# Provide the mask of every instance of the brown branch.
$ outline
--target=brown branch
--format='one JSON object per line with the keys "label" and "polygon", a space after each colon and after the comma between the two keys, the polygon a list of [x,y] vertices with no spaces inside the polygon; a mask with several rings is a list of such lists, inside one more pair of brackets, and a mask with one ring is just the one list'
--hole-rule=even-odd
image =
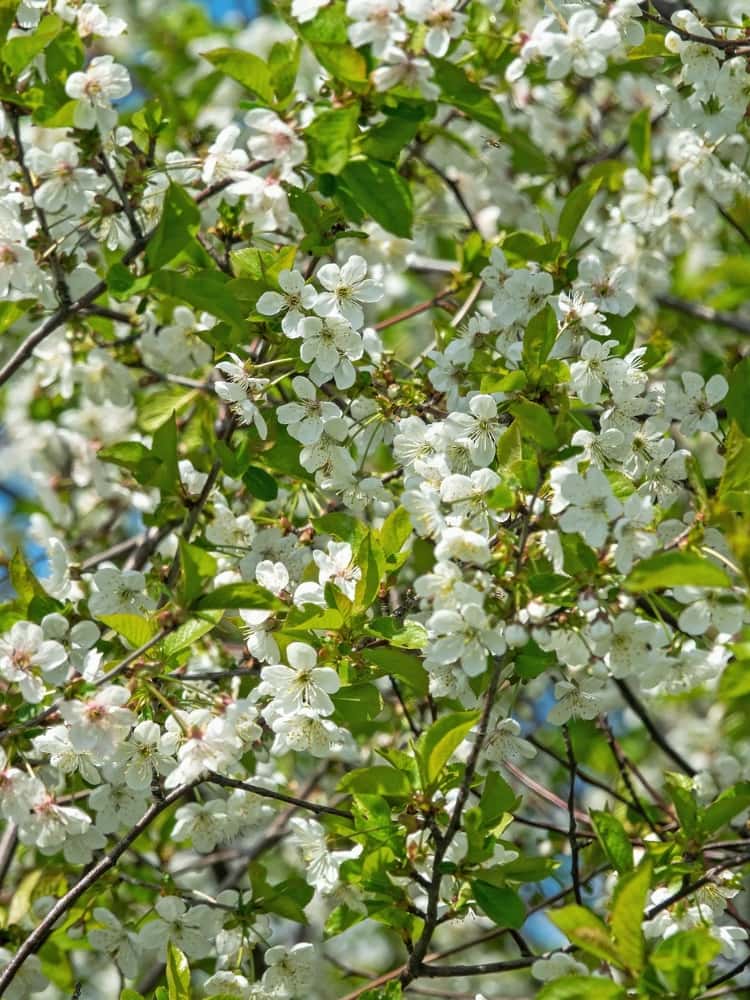
{"label": "brown branch", "polygon": [[[35,348],[54,332],[63,323],[92,304],[97,298],[108,290],[107,280],[101,280],[75,301],[64,304],[54,313],[35,331],[27,337],[0,369],[0,385],[4,384],[33,354]],[[126,266],[133,262],[143,251],[156,230],[156,227],[133,243],[123,256],[121,263]],[[231,180],[212,185],[204,189],[195,196],[195,204],[200,204],[214,194],[228,186]],[[251,164],[249,169],[257,168],[258,164]]]}
{"label": "brown branch", "polygon": [[697,772],[685,759],[680,753],[673,748],[659,730],[640,701],[625,682],[620,679],[615,679],[615,683],[622,694],[625,701],[641,721],[654,741],[666,755],[672,759],[684,773],[693,778]]}
{"label": "brown branch", "polygon": [[449,297],[452,293],[452,289],[446,289],[441,292],[437,293],[433,298],[404,310],[373,325],[373,328],[378,331],[391,327],[401,322],[434,308],[441,308],[447,311],[450,311],[443,300]]}
{"label": "brown branch", "polygon": [[8,964],[0,974],[0,997],[4,994],[27,958],[38,951],[52,933],[57,922],[84,893],[95,884],[108,871],[113,868],[121,856],[158,816],[183,796],[193,787],[193,783],[179,786],[161,800],[154,802],[130,831],[118,841],[116,845],[95,864],[54,904],[44,918],[29,935]]}
{"label": "brown branch", "polygon": [[717,48],[725,52],[729,57],[750,46],[746,38],[732,39],[719,38],[714,35],[708,36],[697,35],[677,26],[660,14],[654,14],[642,10],[641,15],[644,19],[661,26],[672,32],[676,33],[682,40],[695,42]]}
{"label": "brown branch", "polygon": [[576,813],[575,804],[575,786],[577,767],[577,763],[573,749],[568,726],[562,726],[569,766],[570,774],[568,800],[569,826],[568,837],[571,850],[571,872],[574,896],[578,906],[583,904],[580,879],[579,853],[580,849],[577,837]]}
{"label": "brown branch", "polygon": [[599,718],[599,727],[604,732],[613,757],[623,782],[632,800],[631,807],[642,816],[653,833],[657,835],[660,839],[664,839],[664,835],[659,830],[653,822],[638,796],[632,782],[629,770],[630,761],[616,739],[609,722],[604,715]]}
{"label": "brown branch", "polygon": [[[431,954],[425,957],[425,964],[432,963],[497,939],[508,933],[508,928],[498,927],[468,941],[460,943],[442,951]],[[367,991],[396,979],[405,971],[407,965],[402,965],[397,968],[393,969],[341,998],[341,1000],[356,1000]],[[573,890],[572,884],[550,896],[545,898],[528,909],[527,917],[547,908],[565,899]],[[609,865],[600,865],[594,869],[581,879],[581,884],[585,885],[594,878],[600,875],[608,869]]]}
{"label": "brown branch", "polygon": [[[577,774],[581,781],[605,791],[614,799],[631,808],[633,803],[626,797],[613,788],[605,781],[578,767]],[[524,738],[542,752],[554,760],[563,767],[568,769],[569,763],[566,759],[547,746],[531,733]]]}
{"label": "brown branch", "polygon": [[349,811],[313,802],[300,798],[273,791],[264,787],[236,779],[225,777],[214,772],[210,772],[207,781],[226,787],[248,791],[262,797],[270,798],[318,814],[332,815],[347,819],[353,819],[353,814]]}
{"label": "brown branch", "polygon": [[505,659],[497,659],[494,664],[484,701],[484,705],[470,754],[467,760],[453,810],[444,834],[436,838],[434,857],[423,930],[412,952],[406,967],[400,977],[403,987],[418,977],[438,921],[438,907],[442,877],[441,867],[444,856],[460,826],[463,810],[469,796],[471,786],[487,734],[490,716],[497,694]]}
{"label": "brown branch", "polygon": [[[93,682],[92,687],[98,688],[108,683],[118,676],[142,655],[160,642],[178,626],[175,625],[162,629],[145,643],[130,653],[118,664]],[[0,736],[14,736],[38,725],[56,712],[64,699],[58,699],[32,718],[25,721],[18,726],[0,730]]]}
{"label": "brown branch", "polygon": [[138,219],[134,208],[129,198],[110,165],[105,154],[102,152],[99,161],[105,174],[115,189],[121,205],[129,224],[132,234],[136,241],[142,241],[144,238],[144,233]]}
{"label": "brown branch", "polygon": [[440,178],[445,185],[449,188],[466,217],[470,228],[476,232],[479,228],[476,220],[461,190],[458,182],[451,178],[439,167],[435,163],[422,156],[422,161],[425,166]]}
{"label": "brown branch", "polygon": [[70,293],[63,268],[55,248],[55,242],[51,233],[45,212],[37,204],[34,196],[35,192],[35,185],[26,161],[24,149],[20,132],[20,122],[17,110],[13,109],[10,115],[13,134],[17,150],[17,159],[26,184],[29,189],[29,197],[40,228],[50,248],[49,254],[55,281],[55,287],[59,303],[63,308],[70,303]]}
{"label": "brown branch", "polygon": [[425,964],[420,967],[419,977],[431,978],[438,977],[446,977],[479,976],[507,972],[529,967],[536,961],[537,956],[532,955],[516,959],[501,961],[468,965],[438,966],[430,964]]}
{"label": "brown branch", "polygon": [[734,313],[721,311],[702,304],[681,299],[667,294],[656,296],[657,303],[662,306],[706,322],[731,329],[746,335],[750,335],[750,321]]}
{"label": "brown branch", "polygon": [[[511,762],[507,760],[503,762],[503,766],[513,774],[523,784],[538,796],[564,812],[568,812],[568,806],[566,802],[554,793],[527,775],[519,768]],[[575,809],[575,818],[580,822],[591,826],[591,821],[587,815],[581,811]]]}

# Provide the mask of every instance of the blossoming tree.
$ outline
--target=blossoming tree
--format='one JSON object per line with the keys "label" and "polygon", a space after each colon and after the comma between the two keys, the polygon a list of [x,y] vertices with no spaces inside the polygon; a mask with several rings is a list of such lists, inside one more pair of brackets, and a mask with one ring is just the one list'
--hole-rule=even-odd
{"label": "blossoming tree", "polygon": [[638,3],[633,0],[283,0],[247,25],[217,27],[190,4],[0,1],[0,374],[3,603],[0,609],[0,997],[138,1000],[539,996],[545,1000],[745,997],[750,983],[750,916],[742,889],[750,858],[748,619],[750,480],[750,268],[750,12],[743,0]]}

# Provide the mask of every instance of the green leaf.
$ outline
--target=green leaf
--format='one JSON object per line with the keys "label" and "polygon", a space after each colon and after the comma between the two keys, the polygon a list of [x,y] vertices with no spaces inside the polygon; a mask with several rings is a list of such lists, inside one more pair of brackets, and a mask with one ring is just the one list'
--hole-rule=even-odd
{"label": "green leaf", "polygon": [[36,303],[36,299],[23,299],[15,301],[0,303],[0,334],[8,329]]}
{"label": "green leaf", "polygon": [[507,887],[501,887],[478,879],[470,881],[471,887],[476,901],[486,915],[498,926],[516,929],[521,928],[526,918],[526,909],[520,897],[514,890]]}
{"label": "green leaf", "polygon": [[275,479],[263,469],[256,466],[249,466],[242,475],[242,481],[253,496],[263,501],[268,502],[276,499],[278,495],[278,485]]}
{"label": "green leaf", "polygon": [[[554,874],[560,865],[560,861],[546,857],[533,857],[523,856],[501,866],[506,880],[524,882],[540,882]],[[520,797],[515,801],[520,802]]]}
{"label": "green leaf", "polygon": [[213,629],[221,618],[220,614],[216,611],[204,614],[201,618],[190,619],[166,637],[160,645],[160,651],[164,658],[169,658],[188,648]]}
{"label": "green leaf", "polygon": [[169,386],[143,398],[140,404],[138,415],[138,427],[146,433],[152,433],[174,414],[180,411],[196,398],[196,391],[176,386]]}
{"label": "green leaf", "polygon": [[441,100],[464,112],[467,116],[484,125],[499,135],[503,135],[505,131],[505,123],[501,110],[492,98],[490,91],[483,88],[469,78],[463,70],[448,60],[433,58],[431,62],[434,70],[434,79],[441,91]]}
{"label": "green leaf", "polygon": [[245,248],[229,253],[233,269],[238,278],[247,278],[264,283],[264,287],[275,284],[281,271],[293,267],[297,249],[294,245],[284,247],[277,251],[263,250],[252,247]]}
{"label": "green leaf", "polygon": [[354,552],[357,550],[369,532],[362,522],[351,516],[343,513],[333,512],[313,519],[312,523],[317,533],[328,534],[339,540],[349,542]]}
{"label": "green leaf", "polygon": [[737,815],[750,806],[750,781],[743,781],[728,788],[706,807],[701,817],[700,823],[702,830],[709,834],[713,833],[725,826]]}
{"label": "green leaf", "polygon": [[366,610],[374,603],[379,591],[381,579],[381,570],[383,561],[382,551],[369,531],[358,548],[355,563],[361,570],[361,577],[357,582],[355,594],[355,609]]}
{"label": "green leaf", "polygon": [[643,968],[645,957],[645,947],[642,929],[643,916],[650,887],[652,868],[651,860],[647,858],[633,871],[622,875],[618,881],[613,896],[611,920],[611,929],[617,952],[625,966],[634,973],[640,972]]}
{"label": "green leaf", "polygon": [[306,605],[304,609],[294,607],[288,611],[284,627],[284,635],[303,634],[312,630],[337,631],[343,626],[343,618],[340,611],[328,608],[324,610],[316,605]]}
{"label": "green leaf", "polygon": [[391,981],[383,987],[367,991],[361,995],[360,1000],[402,1000],[403,992],[400,982]]}
{"label": "green leaf", "polygon": [[371,683],[359,683],[343,687],[331,697],[336,709],[336,713],[340,720],[349,725],[359,724],[373,719],[381,712],[382,702],[378,689]]}
{"label": "green leaf", "polygon": [[403,680],[421,696],[425,696],[428,691],[428,675],[420,659],[397,649],[382,646],[373,648],[365,648],[362,652],[363,659],[378,668],[374,676],[381,676],[392,675],[399,680]]}
{"label": "green leaf", "polygon": [[591,810],[590,814],[595,832],[605,854],[618,872],[630,871],[633,867],[633,850],[625,829],[617,818],[609,812]]}
{"label": "green leaf", "polygon": [[303,909],[313,896],[314,890],[299,876],[293,875],[281,882],[273,885],[267,881],[265,868],[257,862],[252,862],[248,868],[253,892],[253,903],[259,910],[276,914],[290,920],[304,924],[308,923]]}
{"label": "green leaf", "polygon": [[474,711],[458,712],[446,715],[440,718],[421,735],[418,742],[418,748],[423,765],[426,789],[434,786],[445,765],[459,745],[479,720],[480,712]]}
{"label": "green leaf", "polygon": [[165,197],[163,211],[155,232],[148,245],[146,256],[148,267],[152,270],[156,270],[173,260],[188,244],[198,231],[201,218],[199,209],[194,201],[180,184],[170,183]]}
{"label": "green leaf", "polygon": [[357,123],[360,113],[360,106],[356,102],[346,107],[323,112],[315,117],[305,131],[305,139],[308,146],[310,166],[315,172],[337,174],[341,172],[348,162],[353,141],[357,133]]}
{"label": "green leaf", "polygon": [[665,782],[669,790],[681,825],[689,837],[697,833],[698,821],[698,807],[691,779],[683,774],[675,772],[665,772]]}
{"label": "green leaf", "polygon": [[178,539],[182,575],[181,580],[180,599],[183,606],[190,606],[213,579],[217,571],[217,561],[207,550]]}
{"label": "green leaf", "polygon": [[283,603],[271,593],[257,583],[249,582],[236,583],[223,585],[200,597],[196,603],[194,609],[200,611],[216,609],[223,610],[230,608],[255,609],[283,609]]}
{"label": "green leaf", "polygon": [[190,1000],[190,969],[186,956],[170,941],[168,946],[166,975],[169,1000]]}
{"label": "green leaf", "polygon": [[403,507],[399,506],[391,512],[385,520],[380,530],[379,537],[386,559],[386,563],[397,562],[402,548],[413,532],[409,515]]}
{"label": "green leaf", "polygon": [[159,630],[156,623],[138,615],[122,614],[101,616],[99,620],[125,639],[132,646],[136,648],[146,644],[156,635]]}
{"label": "green leaf", "polygon": [[252,53],[228,47],[222,47],[203,53],[203,57],[218,69],[258,96],[263,101],[271,105],[276,101],[269,66],[261,59]]}
{"label": "green leaf", "polygon": [[546,915],[566,936],[572,944],[602,960],[619,966],[622,964],[610,937],[609,930],[601,918],[583,906],[572,904],[555,910],[547,911]]}
{"label": "green leaf", "polygon": [[27,873],[19,880],[18,887],[11,897],[6,919],[7,925],[19,924],[29,912],[35,893],[35,889],[45,873],[41,867]]}
{"label": "green leaf", "polygon": [[[558,663],[555,653],[542,650],[533,640],[529,640],[525,645],[518,650],[515,659],[515,673],[520,677],[527,679],[533,679]],[[568,578],[564,577],[560,579],[568,583]]]}
{"label": "green leaf", "polygon": [[192,306],[199,310],[208,312],[231,325],[246,329],[245,316],[241,307],[225,286],[228,281],[227,276],[218,271],[203,269],[190,274],[169,270],[160,270],[152,276],[150,285],[177,300]]}
{"label": "green leaf", "polygon": [[558,227],[558,234],[563,245],[566,250],[570,246],[579,226],[582,221],[602,182],[601,177],[583,182],[573,189],[567,197],[561,211]]}
{"label": "green leaf", "polygon": [[554,345],[557,336],[558,326],[554,311],[551,306],[547,305],[530,320],[524,333],[522,358],[524,367],[530,378],[534,377],[548,357]]}
{"label": "green leaf", "polygon": [[594,977],[578,976],[566,976],[548,983],[536,994],[537,1000],[626,1000],[626,991],[610,980],[599,976]]}
{"label": "green leaf", "polygon": [[380,617],[372,619],[365,627],[367,632],[387,639],[390,645],[398,648],[409,649],[424,649],[428,641],[428,634],[424,626],[413,620],[402,621],[395,617]]}
{"label": "green leaf", "polygon": [[650,176],[652,163],[651,150],[651,121],[650,114],[652,110],[648,107],[644,107],[631,120],[628,131],[628,142],[634,154],[640,170],[645,176]]}
{"label": "green leaf", "polygon": [[368,767],[357,769],[348,773],[341,778],[338,786],[340,790],[355,794],[366,794],[379,795],[388,798],[405,798],[410,796],[413,790],[407,776],[397,768],[384,765],[376,765]]}
{"label": "green leaf", "polygon": [[17,75],[28,66],[31,61],[53,41],[65,26],[61,18],[54,14],[49,14],[42,18],[37,28],[33,31],[27,32],[6,42],[0,51],[0,59],[10,70],[12,74]]}
{"label": "green leaf", "polygon": [[483,827],[490,829],[496,826],[504,814],[515,809],[519,800],[512,788],[502,776],[495,771],[490,771],[485,779],[484,786],[479,803]]}
{"label": "green leaf", "polygon": [[0,0],[0,42],[4,42],[7,37],[8,32],[13,24],[15,16],[20,0]]}
{"label": "green leaf", "polygon": [[179,493],[180,479],[177,451],[177,432],[176,419],[174,411],[170,417],[155,430],[152,436],[151,454],[156,461],[156,470],[150,481],[161,490],[162,495]]}
{"label": "green leaf", "polygon": [[717,957],[721,949],[721,944],[705,928],[699,927],[689,930],[679,931],[660,941],[650,956],[650,964],[658,973],[660,980],[671,994],[678,997],[693,997],[698,995],[709,978],[711,962]]}
{"label": "green leaf", "polygon": [[558,444],[557,436],[552,418],[547,410],[539,404],[526,399],[519,399],[508,407],[509,412],[517,418],[522,432],[529,439],[545,450],[555,450]]}
{"label": "green leaf", "polygon": [[637,563],[624,582],[624,587],[633,592],[643,592],[688,584],[695,587],[726,587],[730,585],[730,581],[725,572],[714,562],[693,552],[685,551],[671,551],[658,554]]}
{"label": "green leaf", "polygon": [[747,389],[750,384],[750,355],[735,365],[729,377],[729,390],[724,401],[724,405],[730,418],[734,420],[745,436],[750,436],[750,394]]}
{"label": "green leaf", "polygon": [[[423,120],[423,114],[407,116],[396,113],[388,115],[385,121],[369,129],[359,144],[360,150],[369,157],[379,160],[393,162],[397,161],[402,152],[414,138]],[[384,113],[389,109],[383,108]]]}
{"label": "green leaf", "polygon": [[299,41],[295,39],[289,42],[274,42],[268,57],[268,65],[272,84],[277,97],[280,101],[290,96],[293,91],[298,71],[301,49]]}
{"label": "green leaf", "polygon": [[144,996],[133,989],[125,988],[120,995],[119,1000],[145,1000]]}
{"label": "green leaf", "polygon": [[21,550],[16,550],[8,566],[9,575],[11,584],[16,594],[16,607],[27,614],[30,605],[34,599],[51,600],[44,589],[35,576]]}
{"label": "green leaf", "polygon": [[750,437],[745,436],[737,423],[733,421],[725,442],[725,465],[717,493],[717,499],[730,510],[750,515],[750,491],[747,486],[750,481]]}
{"label": "green leaf", "polygon": [[345,43],[334,43],[310,42],[310,47],[321,65],[333,77],[344,81],[350,84],[354,90],[361,91],[366,90],[367,74],[367,64],[362,54],[350,45]]}
{"label": "green leaf", "polygon": [[360,209],[394,235],[406,238],[411,238],[413,215],[413,207],[411,191],[408,184],[392,166],[370,159],[359,159],[350,161],[340,174],[340,178],[349,194]]}

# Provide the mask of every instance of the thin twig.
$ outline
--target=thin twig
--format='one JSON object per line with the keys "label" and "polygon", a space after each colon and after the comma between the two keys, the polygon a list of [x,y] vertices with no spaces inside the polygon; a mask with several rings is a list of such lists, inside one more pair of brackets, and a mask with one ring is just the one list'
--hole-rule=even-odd
{"label": "thin twig", "polygon": [[409,961],[400,978],[403,987],[418,977],[438,921],[438,909],[442,876],[441,865],[447,851],[460,826],[463,812],[486,738],[491,714],[497,694],[505,661],[498,658],[494,664],[484,699],[484,705],[470,753],[465,765],[464,772],[446,830],[436,841],[423,930],[413,949]]}
{"label": "thin twig", "polygon": [[192,783],[179,786],[162,799],[153,803],[135,825],[118,841],[116,845],[95,864],[52,906],[44,918],[29,935],[0,974],[0,997],[6,991],[27,958],[38,951],[52,933],[57,922],[84,893],[95,884],[108,871],[115,866],[120,857],[160,814],[181,798],[193,787]]}
{"label": "thin twig", "polygon": [[615,683],[621,692],[625,701],[641,721],[654,741],[666,755],[670,757],[687,776],[694,777],[697,772],[685,759],[682,755],[671,746],[650,717],[642,704],[626,683],[620,679],[615,679]]}
{"label": "thin twig", "polygon": [[248,791],[259,796],[274,799],[317,814],[331,815],[352,820],[354,815],[349,811],[313,802],[268,789],[264,787],[236,779],[225,777],[214,772],[209,772],[208,780],[212,783],[227,787]]}
{"label": "thin twig", "polygon": [[422,161],[431,171],[437,175],[450,190],[466,217],[470,228],[475,231],[479,228],[476,220],[461,190],[458,182],[452,178],[444,171],[434,163],[423,156]]}
{"label": "thin twig", "polygon": [[580,878],[579,854],[580,848],[577,837],[577,832],[575,802],[575,787],[577,764],[568,727],[565,724],[562,728],[569,764],[570,774],[568,800],[569,826],[568,834],[571,851],[571,873],[574,897],[579,905],[583,903]]}
{"label": "thin twig", "polygon": [[671,309],[700,320],[713,324],[726,327],[750,336],[750,320],[744,319],[737,314],[718,310],[700,303],[684,300],[671,295],[663,294],[656,297],[657,303],[666,308]]}

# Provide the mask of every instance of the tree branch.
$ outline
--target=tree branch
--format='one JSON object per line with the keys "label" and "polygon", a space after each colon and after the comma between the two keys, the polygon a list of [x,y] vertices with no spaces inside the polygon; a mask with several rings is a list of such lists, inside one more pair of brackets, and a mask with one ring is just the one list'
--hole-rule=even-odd
{"label": "tree branch", "polygon": [[654,741],[666,755],[672,759],[684,773],[693,778],[697,772],[668,742],[648,714],[645,708],[626,683],[620,679],[615,679],[615,683],[621,692],[625,701],[641,721]]}
{"label": "tree branch", "polygon": [[353,815],[350,811],[312,802],[270,790],[266,788],[236,779],[225,777],[214,772],[209,772],[209,776],[206,780],[212,783],[227,787],[248,791],[259,796],[277,800],[314,813],[332,815],[347,819],[353,819]]}
{"label": "tree branch", "polygon": [[176,788],[162,800],[154,802],[128,833],[77,881],[67,893],[58,900],[43,919],[20,946],[17,952],[0,974],[0,997],[5,993],[26,959],[43,945],[52,933],[57,922],[83,894],[114,866],[120,857],[128,848],[153,821],[158,816],[183,796],[193,787],[194,782]]}
{"label": "tree branch", "polygon": [[702,304],[681,299],[671,295],[663,294],[656,297],[657,303],[662,306],[706,322],[729,328],[746,335],[750,335],[750,320],[744,319],[736,314],[717,310]]}
{"label": "tree branch", "polygon": [[420,937],[401,976],[402,987],[406,985],[418,976],[438,921],[438,908],[442,876],[441,865],[449,846],[460,826],[463,810],[469,796],[470,787],[477,769],[479,759],[487,734],[491,712],[497,695],[503,667],[505,663],[505,659],[496,659],[493,667],[473,745],[465,766],[463,777],[459,788],[454,807],[444,834],[436,839],[434,856],[432,866],[432,874],[428,896],[424,927]]}

